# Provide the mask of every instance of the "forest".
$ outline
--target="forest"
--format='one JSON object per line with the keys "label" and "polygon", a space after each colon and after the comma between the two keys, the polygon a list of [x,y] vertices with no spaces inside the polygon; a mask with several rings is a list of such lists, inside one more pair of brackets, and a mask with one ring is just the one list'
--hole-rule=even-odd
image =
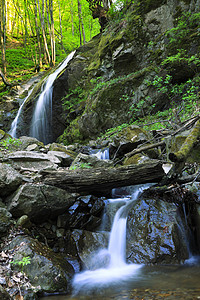
{"label": "forest", "polygon": [[164,299],[168,300],[179,299],[191,300],[200,299],[200,74],[200,0],[4,0],[0,0],[0,36],[1,40],[0,83],[0,299],[13,300],[54,300],[106,300],[133,299],[137,300]]}
{"label": "forest", "polygon": [[85,0],[54,1],[50,0],[43,1],[35,0],[15,0],[11,1],[1,0],[0,7],[0,26],[1,48],[1,74],[7,76],[7,85],[11,81],[24,80],[32,76],[34,71],[45,69],[58,63],[70,52],[79,46],[84,44],[88,41],[100,31],[100,26],[98,20],[92,17],[92,13],[89,7],[89,2]]}

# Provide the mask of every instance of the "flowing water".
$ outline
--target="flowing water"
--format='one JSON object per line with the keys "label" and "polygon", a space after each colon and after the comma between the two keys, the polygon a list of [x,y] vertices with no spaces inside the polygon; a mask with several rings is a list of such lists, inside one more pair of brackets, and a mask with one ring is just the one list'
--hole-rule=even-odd
{"label": "flowing water", "polygon": [[17,129],[22,117],[23,117],[21,113],[22,113],[23,107],[26,101],[32,92],[33,89],[31,89],[28,93],[27,98],[26,96],[22,103],[14,120],[11,125],[11,130],[10,128],[9,134],[13,137],[17,138],[18,137],[17,133]]}
{"label": "flowing water", "polygon": [[[139,299],[143,300],[152,299],[200,299],[200,261],[199,257],[194,257],[182,265],[158,266],[148,266],[136,264],[127,264],[125,256],[126,250],[126,224],[128,212],[140,193],[145,187],[136,189],[134,193],[130,196],[113,199],[108,199],[109,204],[118,208],[114,218],[109,240],[109,244],[107,249],[100,250],[94,257],[98,267],[94,270],[87,270],[75,275],[73,281],[73,292],[71,297],[66,295],[60,296],[57,295],[44,298],[46,300],[65,300],[72,299],[76,300],[87,299],[103,300],[120,299]],[[113,192],[117,195],[117,190]]]}
{"label": "flowing water", "polygon": [[75,51],[71,52],[64,61],[56,71],[49,76],[48,77],[46,82],[43,88],[43,90],[38,99],[35,107],[31,123],[30,132],[30,136],[34,137],[43,142],[46,144],[50,142],[51,142],[52,118],[52,102],[53,84],[58,74],[66,67],[69,62],[73,57],[75,53]]}

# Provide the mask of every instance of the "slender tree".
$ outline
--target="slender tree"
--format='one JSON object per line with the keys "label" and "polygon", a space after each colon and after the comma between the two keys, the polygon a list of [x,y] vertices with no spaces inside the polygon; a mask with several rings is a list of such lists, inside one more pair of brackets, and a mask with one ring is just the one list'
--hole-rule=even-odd
{"label": "slender tree", "polygon": [[0,31],[1,49],[1,57],[2,63],[3,73],[6,74],[6,0],[1,0],[0,11]]}
{"label": "slender tree", "polygon": [[85,44],[85,31],[84,27],[82,14],[81,5],[80,1],[78,0],[78,11],[79,23],[79,27],[80,41],[80,45],[82,45],[82,37],[83,39],[83,44]]}
{"label": "slender tree", "polygon": [[35,25],[37,40],[38,51],[39,57],[39,66],[41,69],[42,65],[42,58],[41,51],[42,53],[41,49],[40,34],[38,22],[38,13],[37,4],[37,0],[35,0]]}

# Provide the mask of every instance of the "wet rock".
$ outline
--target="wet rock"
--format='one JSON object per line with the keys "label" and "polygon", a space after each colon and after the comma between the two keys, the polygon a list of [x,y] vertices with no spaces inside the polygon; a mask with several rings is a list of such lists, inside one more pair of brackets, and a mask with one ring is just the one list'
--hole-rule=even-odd
{"label": "wet rock", "polygon": [[140,199],[135,201],[132,208],[129,213],[127,225],[127,255],[130,262],[145,263],[174,264],[182,262],[188,257],[188,246],[183,223],[179,214],[175,203],[169,203],[160,199],[156,200],[148,199]]}
{"label": "wet rock", "polygon": [[56,218],[60,214],[67,210],[75,201],[78,195],[77,194],[69,193],[61,189],[55,187],[42,184],[25,184],[18,189],[15,193],[6,200],[8,206],[8,210],[12,213],[14,217],[20,217],[23,215],[27,215],[30,219],[32,221],[40,223],[44,221],[49,218]]}
{"label": "wet rock", "polygon": [[[51,249],[45,246],[36,240],[30,237],[26,236],[16,236],[11,242],[8,247],[9,249],[13,249],[14,253],[13,261],[20,261],[24,258],[28,258],[29,262],[23,266],[23,271],[29,279],[30,282],[36,291],[49,293],[60,292],[66,292],[70,290],[71,286],[71,279],[74,273],[74,270],[71,264],[67,262],[65,258],[62,256],[53,252]],[[21,269],[21,265],[16,264],[12,267],[16,269]]]}
{"label": "wet rock", "polygon": [[75,242],[78,254],[84,267],[88,269],[93,269],[97,267],[98,267],[98,258],[96,262],[95,258],[97,253],[98,252],[102,249],[103,249],[107,248],[108,244],[109,233],[105,232],[97,232],[97,233],[84,230],[74,230],[72,233],[71,238],[73,238],[74,242]]}
{"label": "wet rock", "polygon": [[0,163],[0,196],[3,197],[4,197],[10,194],[18,188],[18,187],[22,182],[22,176],[14,169],[10,166],[9,165]]}

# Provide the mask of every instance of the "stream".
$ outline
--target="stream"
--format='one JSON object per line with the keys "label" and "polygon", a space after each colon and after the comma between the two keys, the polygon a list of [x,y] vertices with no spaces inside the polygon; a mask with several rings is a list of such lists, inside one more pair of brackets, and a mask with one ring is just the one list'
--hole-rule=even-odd
{"label": "stream", "polygon": [[[200,257],[193,256],[181,265],[156,265],[126,264],[126,225],[128,213],[131,206],[145,188],[149,188],[149,184],[144,186],[137,186],[132,194],[128,196],[119,198],[108,199],[109,207],[113,206],[118,208],[115,214],[111,230],[107,249],[102,249],[92,257],[94,268],[93,270],[86,270],[74,276],[72,284],[73,288],[72,295],[53,295],[40,299],[47,300],[65,300],[72,299],[76,300],[87,299],[144,299],[200,299]],[[102,223],[102,228],[104,227]]]}

